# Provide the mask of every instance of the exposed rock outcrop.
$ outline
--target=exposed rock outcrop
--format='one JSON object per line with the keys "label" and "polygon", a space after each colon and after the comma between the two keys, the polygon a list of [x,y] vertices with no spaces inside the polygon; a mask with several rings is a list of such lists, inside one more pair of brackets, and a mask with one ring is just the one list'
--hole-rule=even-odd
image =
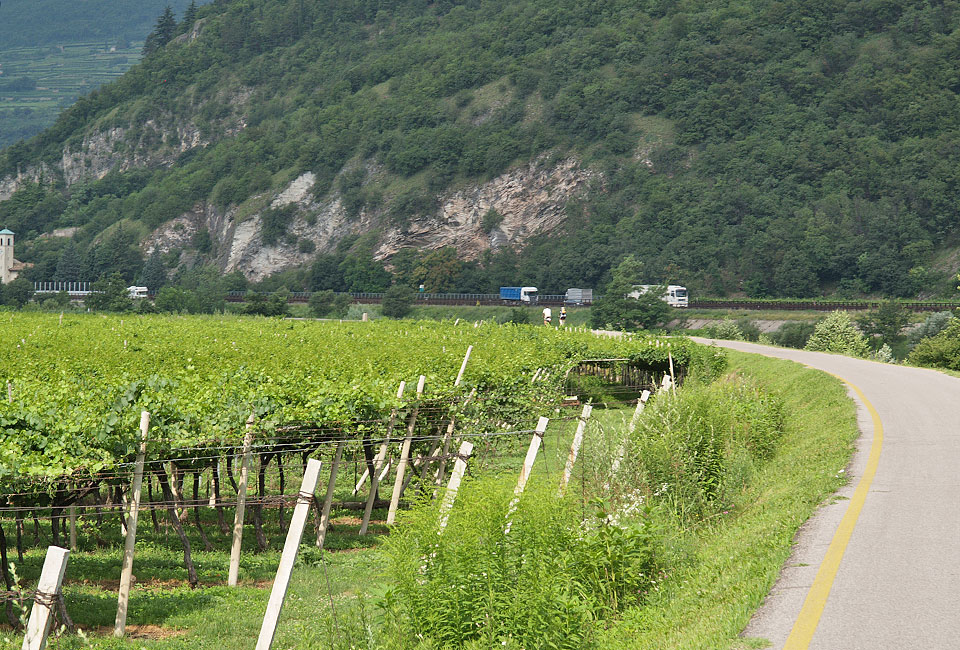
{"label": "exposed rock outcrop", "polygon": [[[514,169],[488,182],[442,197],[440,210],[434,215],[415,219],[403,228],[393,228],[385,233],[374,255],[380,259],[388,258],[403,248],[435,249],[454,245],[463,259],[475,259],[483,250],[505,246],[520,246],[533,235],[552,231],[564,220],[566,203],[584,192],[595,173],[582,168],[576,159],[569,158],[552,165],[545,165],[545,158],[541,158],[527,165]],[[503,219],[487,233],[483,227],[483,218],[493,208]]]}
{"label": "exposed rock outcrop", "polygon": [[[437,213],[415,219],[404,228],[392,228],[382,234],[374,256],[385,261],[404,247],[413,247],[426,250],[455,246],[463,259],[475,259],[483,250],[505,246],[521,246],[531,236],[552,231],[563,222],[567,202],[583,193],[596,173],[582,168],[576,159],[571,158],[552,164],[542,158],[530,164],[516,168],[487,182],[442,196]],[[338,193],[333,191],[318,200],[311,194],[316,176],[308,172],[293,180],[283,191],[272,197],[259,197],[263,205],[274,209],[296,204],[296,211],[287,227],[286,235],[274,244],[264,245],[262,211],[241,219],[234,208],[226,211],[204,203],[159,228],[144,244],[145,255],[157,248],[162,252],[188,248],[199,230],[206,228],[215,244],[213,255],[223,272],[239,270],[250,280],[258,281],[276,272],[306,264],[318,253],[330,252],[347,236],[368,232],[381,220],[381,211],[362,211],[356,218],[348,214]],[[484,231],[484,217],[493,208],[501,218],[496,226]],[[375,176],[378,170],[371,168],[369,176]]]}

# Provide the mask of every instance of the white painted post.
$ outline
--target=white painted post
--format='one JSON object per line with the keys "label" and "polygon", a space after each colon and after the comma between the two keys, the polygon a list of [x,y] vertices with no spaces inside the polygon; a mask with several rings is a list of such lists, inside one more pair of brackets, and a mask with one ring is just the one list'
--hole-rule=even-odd
{"label": "white painted post", "polygon": [[583,440],[585,428],[592,411],[592,406],[588,404],[583,407],[565,468],[560,487],[559,492],[562,497],[569,482],[578,453]]}
{"label": "white painted post", "polygon": [[[388,454],[388,448],[395,425],[398,411],[396,408],[392,409],[385,436],[381,445],[380,454],[382,466],[375,463],[375,470],[379,470],[383,466],[383,471],[375,475],[371,480],[370,492],[365,505],[364,515],[359,533],[361,535],[366,535],[380,482],[384,479],[391,466],[391,462],[383,462],[387,460]],[[398,389],[397,396],[398,400],[402,398],[405,388],[405,381],[401,381]]]}
{"label": "white painted post", "polygon": [[505,530],[505,534],[509,533],[512,524],[511,517],[515,512],[532,470],[533,465],[540,449],[546,429],[550,420],[545,417],[540,417],[535,431],[529,446],[514,493],[514,497],[508,507],[508,511],[506,517],[508,521]]}
{"label": "white painted post", "polygon": [[404,485],[403,479],[409,459],[410,450],[421,398],[424,390],[425,376],[421,375],[418,382],[416,399],[416,403],[412,411],[408,421],[407,434],[402,445],[400,459],[397,468],[397,473],[386,523],[391,526],[394,523],[401,493],[403,489]]}
{"label": "white painted post", "polygon": [[59,547],[49,546],[47,552],[37,587],[37,594],[26,629],[22,650],[44,650],[55,604],[54,600],[59,592],[70,551]]}
{"label": "white painted post", "polygon": [[[381,467],[387,455],[389,440],[395,425],[397,414],[397,410],[395,407],[391,412],[386,435],[374,460],[375,469]],[[365,469],[355,487],[353,494],[355,495],[361,490],[363,483],[369,475],[369,470]],[[405,381],[401,381],[398,390],[397,399],[401,399],[405,389]],[[381,476],[378,480],[382,480]]]}
{"label": "white painted post", "polygon": [[473,445],[470,441],[464,441],[460,446],[456,463],[439,509],[440,514],[438,534],[442,534],[447,524],[450,511],[452,508],[461,482],[467,466],[466,459],[472,453]]}
{"label": "white painted post", "polygon": [[616,454],[612,463],[608,480],[604,482],[603,491],[609,490],[610,482],[617,473],[624,457],[625,457],[626,449],[629,438],[635,429],[641,415],[650,396],[650,391],[644,390],[642,393],[627,429],[627,433]]}
{"label": "white painted post", "polygon": [[118,608],[115,621],[114,636],[119,638],[124,637],[130,589],[132,580],[132,571],[135,547],[135,541],[147,440],[150,421],[150,414],[146,411],[142,411],[140,425],[141,440],[139,449],[136,457],[131,500],[127,520],[127,528],[118,597]]}
{"label": "white painted post", "polygon": [[378,476],[378,482],[382,482],[387,475],[390,470],[392,466],[392,458],[388,457],[384,466],[383,469]]}
{"label": "white painted post", "polygon": [[228,580],[228,586],[237,586],[244,517],[245,504],[253,433],[254,415],[252,412],[247,421],[245,435],[243,443],[243,457],[238,488],[237,505],[235,515]]}
{"label": "white painted post", "polygon": [[273,584],[264,619],[256,646],[256,650],[270,650],[289,583],[304,528],[316,487],[322,462],[312,458],[308,462],[282,553],[277,575]]}
{"label": "white painted post", "polygon": [[[433,457],[442,449],[441,458],[439,462],[439,468],[436,480],[437,486],[441,485],[445,474],[446,466],[446,462],[445,458],[449,451],[450,438],[455,427],[455,416],[452,414],[444,435],[442,443],[438,441],[433,447],[429,453],[429,457]],[[473,346],[469,345],[466,352],[459,371],[454,383],[454,387],[459,387],[472,351]],[[425,481],[429,467],[430,462],[426,462],[422,470],[421,479]],[[475,391],[472,391],[465,404],[471,399]]]}
{"label": "white painted post", "polygon": [[328,485],[322,510],[321,517],[320,526],[317,532],[316,543],[317,548],[322,549],[329,524],[329,518],[335,486],[337,474],[341,459],[343,447],[345,443],[342,440],[338,442],[335,453],[335,457],[331,467]]}
{"label": "white painted post", "polygon": [[675,397],[676,394],[676,382],[674,370],[674,366],[671,353],[672,352],[668,351],[668,356],[670,375],[672,392]]}
{"label": "white painted post", "polygon": [[214,490],[214,475],[215,473],[219,474],[220,465],[220,461],[218,458],[215,467],[211,467],[211,474],[207,484],[208,498],[208,508],[213,509],[217,506],[216,498],[216,493]]}
{"label": "white painted post", "polygon": [[472,352],[474,346],[469,345],[466,352],[461,366],[457,377],[455,381],[455,387],[460,385],[463,376],[468,362]]}
{"label": "white painted post", "polygon": [[[445,433],[442,448],[441,456],[443,457],[440,461],[436,481],[437,486],[442,485],[446,470],[446,462],[445,458],[449,451],[450,442],[455,425],[455,416],[451,414],[451,418]],[[473,345],[469,346],[465,356],[459,373],[455,383],[455,387],[459,386],[461,381],[468,361],[473,348]],[[464,402],[464,407],[467,406],[475,394],[475,387],[470,393]],[[460,439],[456,440],[459,444]]]}

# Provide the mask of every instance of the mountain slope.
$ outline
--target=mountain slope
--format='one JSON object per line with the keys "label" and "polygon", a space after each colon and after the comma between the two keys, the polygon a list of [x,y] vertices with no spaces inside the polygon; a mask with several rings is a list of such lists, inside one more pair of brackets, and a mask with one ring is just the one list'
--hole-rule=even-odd
{"label": "mountain slope", "polygon": [[[115,82],[77,102],[50,130],[0,156],[0,211],[0,221],[33,243],[17,258],[35,262],[34,275],[52,274],[63,242],[36,237],[56,227],[75,226],[88,277],[113,267],[94,262],[111,228],[141,242],[141,255],[159,249],[170,267],[208,263],[258,279],[269,271],[311,262],[310,272],[282,276],[291,287],[373,289],[388,278],[372,257],[386,258],[402,282],[431,278],[435,289],[483,290],[524,281],[551,293],[572,286],[598,286],[621,257],[633,252],[646,262],[647,280],[677,280],[702,292],[805,296],[825,291],[910,295],[943,285],[949,268],[931,269],[936,254],[956,241],[960,142],[960,17],[957,2],[720,2],[696,3],[539,0],[472,2],[316,2],[235,0],[201,8],[199,21],[179,28],[183,34]],[[442,251],[445,244],[458,245],[461,260]]]}

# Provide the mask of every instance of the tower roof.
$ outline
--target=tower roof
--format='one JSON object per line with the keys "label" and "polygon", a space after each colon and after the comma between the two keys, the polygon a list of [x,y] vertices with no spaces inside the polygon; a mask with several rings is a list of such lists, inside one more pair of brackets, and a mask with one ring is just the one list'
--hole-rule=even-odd
{"label": "tower roof", "polygon": [[14,235],[14,233],[8,229],[2,229],[4,230],[0,230],[0,235]]}

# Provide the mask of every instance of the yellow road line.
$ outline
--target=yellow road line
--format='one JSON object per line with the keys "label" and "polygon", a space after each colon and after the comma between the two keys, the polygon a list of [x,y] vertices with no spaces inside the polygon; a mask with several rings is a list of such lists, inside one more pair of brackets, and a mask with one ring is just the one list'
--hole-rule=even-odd
{"label": "yellow road line", "polygon": [[883,441],[883,426],[877,411],[859,388],[850,382],[838,377],[855,391],[871,415],[874,429],[874,434],[868,462],[863,475],[858,484],[845,514],[831,542],[826,554],[785,645],[783,650],[805,650],[809,646],[818,625],[840,564],[864,503],[879,463],[881,449]]}

